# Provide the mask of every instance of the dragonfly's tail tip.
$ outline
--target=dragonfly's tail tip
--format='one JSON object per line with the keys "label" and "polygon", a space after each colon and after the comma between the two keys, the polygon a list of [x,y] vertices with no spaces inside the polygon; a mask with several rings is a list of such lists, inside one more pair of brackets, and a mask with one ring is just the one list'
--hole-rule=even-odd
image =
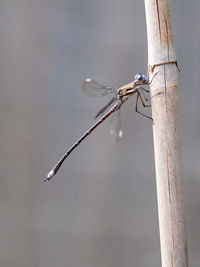
{"label": "dragonfly's tail tip", "polygon": [[44,180],[44,182],[48,181],[48,180],[52,179],[55,174],[55,173],[52,169],[48,174]]}

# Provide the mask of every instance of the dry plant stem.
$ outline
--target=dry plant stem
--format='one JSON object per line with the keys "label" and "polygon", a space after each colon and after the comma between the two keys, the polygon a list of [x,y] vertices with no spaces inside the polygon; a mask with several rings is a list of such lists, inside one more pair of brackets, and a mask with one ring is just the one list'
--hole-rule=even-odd
{"label": "dry plant stem", "polygon": [[157,190],[159,219],[161,252],[162,264],[163,267],[188,267],[187,249],[182,194],[182,171],[180,151],[179,121],[178,102],[178,76],[179,72],[177,67],[172,35],[170,13],[169,0],[145,0],[146,17],[147,25],[149,64],[150,65],[149,72],[150,78],[154,73],[159,72],[156,76],[151,85],[152,105],[153,128]]}

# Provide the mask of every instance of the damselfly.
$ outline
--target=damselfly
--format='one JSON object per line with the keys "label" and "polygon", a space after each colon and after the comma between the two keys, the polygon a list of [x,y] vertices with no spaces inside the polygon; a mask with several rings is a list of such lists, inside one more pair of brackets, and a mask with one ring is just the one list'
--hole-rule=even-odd
{"label": "damselfly", "polygon": [[[139,73],[135,75],[134,81],[121,87],[118,89],[109,86],[105,86],[94,80],[90,79],[86,79],[82,85],[82,88],[86,95],[94,97],[99,96],[104,96],[110,94],[115,94],[110,101],[96,114],[95,119],[99,118],[96,123],[83,134],[62,157],[48,174],[44,181],[51,180],[49,179],[53,178],[65,160],[76,147],[91,133],[113,113],[112,123],[112,127],[110,132],[113,137],[117,142],[122,135],[121,125],[120,127],[119,113],[121,106],[128,100],[129,96],[136,94],[136,102],[135,111],[146,117],[151,119],[151,118],[138,110],[138,104],[141,100],[141,104],[145,107],[149,107],[151,105],[146,104],[147,99],[144,94],[144,92],[149,93],[149,91],[141,86],[151,84],[153,78],[150,82],[147,77]],[[103,113],[104,115],[100,117]],[[156,73],[153,77],[157,74]]]}

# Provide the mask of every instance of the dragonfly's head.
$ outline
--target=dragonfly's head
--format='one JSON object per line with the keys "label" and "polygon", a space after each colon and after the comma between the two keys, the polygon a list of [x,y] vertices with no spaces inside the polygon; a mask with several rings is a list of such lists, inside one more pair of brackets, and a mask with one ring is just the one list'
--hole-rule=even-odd
{"label": "dragonfly's head", "polygon": [[135,76],[135,80],[137,84],[137,85],[146,84],[148,83],[148,78],[141,74],[142,73],[137,73]]}

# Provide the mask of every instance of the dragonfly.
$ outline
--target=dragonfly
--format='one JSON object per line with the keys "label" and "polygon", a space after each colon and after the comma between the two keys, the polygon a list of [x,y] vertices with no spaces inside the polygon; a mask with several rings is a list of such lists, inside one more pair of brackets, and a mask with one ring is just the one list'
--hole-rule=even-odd
{"label": "dragonfly", "polygon": [[87,95],[91,97],[98,97],[105,96],[110,94],[114,95],[106,105],[96,114],[95,119],[99,119],[72,145],[56,164],[53,168],[48,174],[44,180],[45,182],[52,179],[56,174],[65,160],[77,146],[101,124],[109,117],[112,115],[112,121],[111,125],[110,133],[114,140],[118,142],[122,135],[121,125],[119,117],[119,113],[122,105],[128,100],[130,96],[136,94],[136,100],[135,111],[140,114],[150,119],[152,119],[151,117],[141,112],[138,108],[139,100],[144,107],[148,107],[152,106],[147,103],[148,99],[146,98],[145,93],[149,93],[150,91],[142,86],[145,85],[150,85],[157,72],[152,78],[150,82],[147,77],[140,73],[137,73],[133,81],[117,89],[111,86],[105,86],[98,82],[92,79],[87,79],[83,82],[82,87],[83,92]]}

